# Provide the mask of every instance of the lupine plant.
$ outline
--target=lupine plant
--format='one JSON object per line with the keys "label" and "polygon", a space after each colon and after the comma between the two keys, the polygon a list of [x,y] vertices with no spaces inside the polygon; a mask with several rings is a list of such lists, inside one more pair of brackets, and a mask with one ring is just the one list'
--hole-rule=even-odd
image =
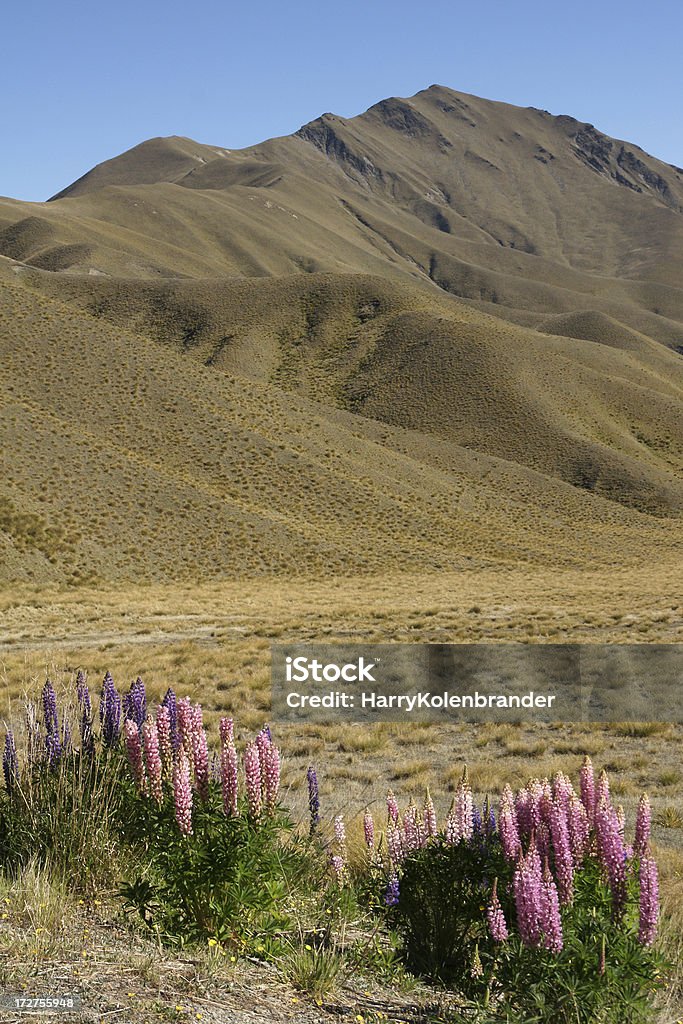
{"label": "lupine plant", "polygon": [[412,970],[435,981],[453,985],[487,1007],[488,1021],[624,1022],[648,1019],[651,993],[660,985],[665,964],[653,948],[658,924],[658,874],[649,846],[651,813],[647,796],[640,800],[632,846],[625,839],[623,811],[612,803],[606,774],[596,780],[589,758],[582,767],[579,796],[567,776],[559,772],[551,781],[535,779],[515,794],[506,786],[501,798],[497,821],[490,807],[475,808],[466,772],[442,828],[435,831],[431,799],[428,794],[422,814],[412,803],[400,818],[392,793],[388,796],[383,899],[388,914],[402,936],[405,960]]}
{"label": "lupine plant", "polygon": [[[231,717],[219,721],[219,751],[211,755],[201,706],[168,690],[158,707],[151,705],[139,676],[122,695],[107,672],[96,712],[85,675],[78,673],[71,722],[47,680],[38,705],[27,701],[24,735],[8,728],[3,743],[4,790],[0,794],[0,866],[12,873],[30,858],[58,867],[84,888],[117,884],[126,908],[135,911],[160,940],[177,944],[208,941],[284,962],[297,948],[292,936],[304,937],[303,949],[326,964],[344,952],[346,922],[350,914],[370,925],[376,955],[381,932],[392,957],[397,948],[411,973],[458,990],[471,1020],[484,1024],[630,1022],[646,1019],[666,966],[657,950],[659,879],[651,847],[651,807],[646,795],[640,799],[631,840],[622,809],[613,802],[606,773],[597,776],[588,757],[581,768],[577,790],[562,771],[550,779],[533,779],[517,792],[505,786],[497,808],[476,805],[466,770],[441,821],[432,794],[401,809],[393,792],[387,795],[385,823],[377,822],[368,808],[363,815],[361,854],[355,854],[343,816],[322,819],[317,769],[307,769],[307,820],[297,827],[280,801],[281,754],[267,725],[252,738],[238,738]],[[371,963],[348,951],[351,965]]]}

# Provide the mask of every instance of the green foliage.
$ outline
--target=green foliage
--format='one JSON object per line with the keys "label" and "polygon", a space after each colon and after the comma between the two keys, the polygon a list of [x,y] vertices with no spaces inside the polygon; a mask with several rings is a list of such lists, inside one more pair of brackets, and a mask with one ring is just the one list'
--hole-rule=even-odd
{"label": "green foliage", "polygon": [[403,956],[409,969],[417,975],[444,984],[468,996],[484,1015],[482,1022],[513,1024],[634,1024],[652,1019],[652,996],[663,983],[667,966],[657,951],[639,944],[637,934],[637,882],[631,877],[626,913],[620,922],[614,920],[611,894],[596,863],[589,860],[575,876],[574,901],[562,910],[564,946],[559,955],[537,947],[526,947],[514,933],[505,943],[494,943],[487,930],[485,912],[493,878],[498,878],[498,890],[509,926],[514,925],[515,913],[510,893],[512,869],[505,861],[496,835],[453,845],[437,840],[410,854],[404,864],[398,906],[387,912],[401,935]]}
{"label": "green foliage", "polygon": [[144,849],[145,870],[120,890],[128,909],[132,909],[167,942],[178,945],[210,939],[239,950],[247,949],[270,959],[280,950],[279,937],[292,930],[298,902],[303,900],[315,871],[306,842],[294,836],[292,823],[281,810],[255,823],[244,813],[228,818],[223,812],[218,791],[213,787],[207,803],[195,802],[192,836],[182,836],[175,821],[171,800],[159,807],[146,798],[132,797],[125,828],[128,841]]}
{"label": "green foliage", "polygon": [[405,861],[401,878],[399,903],[389,914],[402,938],[406,964],[413,973],[443,984],[457,983],[465,992],[473,987],[470,970],[477,944],[486,940],[485,917],[485,904],[492,880],[507,870],[498,839],[492,839],[487,843],[479,842],[452,844],[438,839],[411,854]]}

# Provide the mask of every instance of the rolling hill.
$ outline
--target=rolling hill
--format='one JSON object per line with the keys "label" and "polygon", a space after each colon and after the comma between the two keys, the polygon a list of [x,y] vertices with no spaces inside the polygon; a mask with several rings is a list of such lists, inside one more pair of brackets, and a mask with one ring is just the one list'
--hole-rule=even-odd
{"label": "rolling hill", "polygon": [[294,134],[237,152],[177,138],[150,140],[90,171],[45,204],[0,200],[0,406],[3,470],[0,480],[0,576],[7,580],[178,579],[237,575],[433,571],[479,565],[625,565],[680,560],[683,490],[683,172],[569,117],[489,101],[433,86],[410,99],[386,99],[351,120],[325,114]]}

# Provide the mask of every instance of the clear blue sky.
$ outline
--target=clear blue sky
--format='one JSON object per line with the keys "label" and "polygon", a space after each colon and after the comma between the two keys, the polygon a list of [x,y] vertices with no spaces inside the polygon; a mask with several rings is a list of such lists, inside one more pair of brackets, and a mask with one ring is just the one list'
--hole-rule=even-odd
{"label": "clear blue sky", "polygon": [[280,0],[194,0],[113,0],[103,3],[92,0],[6,0],[0,39],[0,195],[42,201],[95,165],[149,137],[175,134],[234,149],[290,132],[326,110],[351,117],[387,95],[409,96],[434,82],[493,99],[570,114],[611,134],[634,142],[668,162],[683,165],[682,72],[683,7],[677,2],[492,0],[368,1],[337,4]]}

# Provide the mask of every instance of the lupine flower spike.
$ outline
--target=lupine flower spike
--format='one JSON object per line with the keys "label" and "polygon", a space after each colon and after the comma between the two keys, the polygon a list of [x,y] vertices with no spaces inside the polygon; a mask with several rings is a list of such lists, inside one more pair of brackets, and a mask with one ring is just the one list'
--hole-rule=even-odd
{"label": "lupine flower spike", "polygon": [[244,766],[249,816],[254,820],[259,818],[261,810],[261,791],[262,785],[260,761],[258,748],[255,742],[249,742],[244,753]]}
{"label": "lupine flower spike", "polygon": [[193,800],[190,779],[190,765],[184,750],[180,748],[174,766],[173,778],[175,813],[177,823],[182,834],[188,836],[193,834],[192,821],[192,810]]}
{"label": "lupine flower spike", "polygon": [[9,729],[6,734],[3,755],[3,772],[7,791],[11,793],[14,789],[19,779],[18,760],[13,732]]}
{"label": "lupine flower spike", "polygon": [[488,905],[486,913],[489,931],[492,938],[495,942],[504,942],[508,937],[508,931],[504,913],[497,894],[497,878],[494,882],[490,901]]}
{"label": "lupine flower spike", "polygon": [[310,835],[313,836],[317,829],[320,821],[319,812],[320,805],[319,800],[319,789],[316,769],[310,766],[307,772],[308,802],[310,827]]}

